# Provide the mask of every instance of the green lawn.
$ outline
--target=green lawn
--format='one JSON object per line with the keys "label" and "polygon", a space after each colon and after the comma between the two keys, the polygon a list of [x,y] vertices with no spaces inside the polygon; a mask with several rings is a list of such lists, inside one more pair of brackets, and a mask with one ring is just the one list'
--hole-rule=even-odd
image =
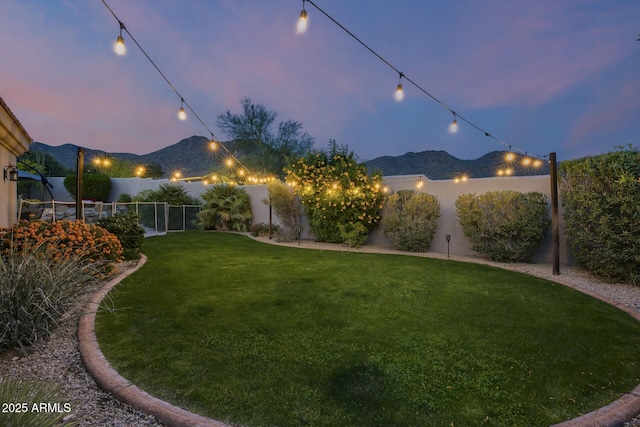
{"label": "green lawn", "polygon": [[640,383],[640,324],[621,311],[559,284],[482,265],[407,256],[309,250],[263,244],[241,235],[194,232],[145,239],[143,251],[149,258],[145,266],[118,286],[112,297],[118,314],[99,313],[96,333],[105,356],[124,376],[153,395],[212,418],[247,426],[544,426],[578,416],[608,404]]}

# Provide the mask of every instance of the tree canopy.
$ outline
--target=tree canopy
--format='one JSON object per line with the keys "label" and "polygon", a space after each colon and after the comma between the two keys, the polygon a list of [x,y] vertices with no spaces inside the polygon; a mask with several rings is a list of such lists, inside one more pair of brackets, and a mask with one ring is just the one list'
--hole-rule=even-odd
{"label": "tree canopy", "polygon": [[270,173],[283,177],[283,169],[289,161],[306,155],[313,149],[314,139],[307,132],[303,131],[303,125],[297,121],[291,120],[280,122],[275,130],[274,125],[278,116],[276,112],[268,109],[263,104],[254,104],[251,99],[246,97],[241,100],[242,114],[236,114],[229,111],[217,117],[217,125],[228,137],[233,139],[240,158],[247,167],[254,169],[258,172]]}

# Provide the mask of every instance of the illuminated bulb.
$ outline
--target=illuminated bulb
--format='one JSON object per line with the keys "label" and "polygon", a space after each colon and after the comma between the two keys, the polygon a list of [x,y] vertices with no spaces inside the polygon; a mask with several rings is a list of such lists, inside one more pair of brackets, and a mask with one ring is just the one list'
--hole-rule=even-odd
{"label": "illuminated bulb", "polygon": [[181,175],[182,177],[181,172],[177,171],[175,173],[174,171],[173,177],[176,178],[176,179],[181,177]]}
{"label": "illuminated bulb", "polygon": [[211,141],[210,144],[210,149],[213,151],[217,150],[218,146],[218,145],[215,141]]}
{"label": "illuminated bulb", "polygon": [[181,106],[179,110],[178,115],[179,120],[184,121],[187,119],[187,115],[183,107]]}
{"label": "illuminated bulb", "polygon": [[460,178],[459,177],[455,177],[457,178],[454,178],[454,183],[458,183],[460,182]]}
{"label": "illuminated bulb", "polygon": [[304,8],[304,4],[301,13],[299,19],[297,23],[297,33],[300,34],[306,32],[308,25],[308,16],[306,11]]}
{"label": "illuminated bulb", "polygon": [[531,163],[531,159],[529,157],[525,157],[522,162],[523,165],[525,166],[529,166]]}
{"label": "illuminated bulb", "polygon": [[401,84],[399,83],[395,92],[395,100],[398,102],[402,101],[404,98],[403,88]]}
{"label": "illuminated bulb", "polygon": [[468,176],[464,175],[462,177],[462,182],[467,182],[468,178]]}
{"label": "illuminated bulb", "polygon": [[416,185],[417,188],[422,188],[423,184],[422,180],[421,181],[420,179]]}
{"label": "illuminated bulb", "polygon": [[538,159],[537,159],[533,162],[533,166],[537,168],[541,166],[542,166],[542,161]]}
{"label": "illuminated bulb", "polygon": [[454,115],[454,118],[452,122],[449,126],[448,131],[449,129],[449,133],[453,134],[457,133],[458,129],[458,124],[456,119]]}
{"label": "illuminated bulb", "polygon": [[122,56],[126,54],[126,49],[123,38],[120,34],[120,36],[118,36],[116,41],[113,46],[114,50],[114,51],[117,55]]}
{"label": "illuminated bulb", "polygon": [[233,159],[231,158],[227,158],[225,161],[225,165],[228,167],[232,167],[234,163]]}
{"label": "illuminated bulb", "polygon": [[458,129],[458,125],[455,112],[452,112],[454,117],[452,122],[449,126],[448,131],[449,129],[449,133],[453,134],[457,133]]}
{"label": "illuminated bulb", "polygon": [[214,174],[214,175],[211,176],[212,181],[217,181],[218,177],[218,176]]}
{"label": "illuminated bulb", "polygon": [[207,180],[203,180],[203,185],[208,185],[208,181]]}
{"label": "illuminated bulb", "polygon": [[238,174],[239,176],[243,176],[245,175],[245,171],[244,169],[240,169],[239,171],[238,169]]}
{"label": "illuminated bulb", "polygon": [[513,169],[509,168],[508,167],[505,171],[505,175],[508,175],[509,176],[513,174]]}
{"label": "illuminated bulb", "polygon": [[510,152],[505,155],[505,160],[509,162],[511,162],[515,159],[515,155],[512,153]]}

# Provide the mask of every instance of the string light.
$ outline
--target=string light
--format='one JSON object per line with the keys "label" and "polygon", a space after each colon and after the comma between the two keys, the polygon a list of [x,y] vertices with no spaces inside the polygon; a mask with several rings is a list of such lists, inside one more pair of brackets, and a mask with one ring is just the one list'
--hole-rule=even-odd
{"label": "string light", "polygon": [[[511,146],[474,123],[462,116],[454,112],[454,110],[446,104],[426,90],[414,81],[399,71],[399,69],[392,64],[360,39],[334,18],[321,8],[312,0],[302,0],[309,3],[317,9],[322,14],[330,20],[375,56],[389,67],[400,74],[400,76],[410,83],[417,89],[439,104],[445,109],[454,114],[454,121],[457,125],[458,119],[459,119],[481,132],[487,137],[494,139],[497,142],[509,147],[510,152],[512,150]],[[402,89],[402,85],[399,83],[396,93],[396,99],[401,96]],[[525,151],[515,148],[513,150],[523,154],[525,153]],[[545,157],[543,156],[533,156],[536,157]]]}
{"label": "string light", "polygon": [[305,33],[308,27],[308,15],[306,10],[305,9],[305,0],[303,0],[303,7],[300,13],[299,19],[297,23],[297,33],[300,34]]}
{"label": "string light", "polygon": [[[216,146],[222,148],[227,157],[231,158],[233,163],[243,167],[249,174],[250,170],[244,166],[240,160],[235,157],[222,142],[216,141],[213,133],[207,125],[183,97],[176,88],[144,49],[110,7],[105,0],[101,0],[104,5],[119,24],[120,26],[120,35],[117,40],[114,50],[117,46],[118,50],[116,53],[124,52],[124,40],[122,37],[122,31],[126,32],[129,37],[139,49],[155,69],[181,100],[181,106],[178,114],[179,120],[186,120],[187,116],[186,109],[188,109],[191,113],[211,135],[211,143],[215,142]],[[197,177],[193,179],[202,179],[205,177]],[[210,145],[213,151],[216,149]],[[304,0],[303,1],[303,10],[304,8]],[[171,179],[176,181],[176,178]]]}
{"label": "string light", "polygon": [[124,42],[124,38],[122,36],[122,30],[125,29],[124,24],[120,21],[119,20],[120,29],[120,33],[113,47],[116,54],[120,56],[122,56],[126,54],[126,47]]}
{"label": "string light", "polygon": [[178,116],[179,120],[184,121],[187,119],[187,115],[184,108],[184,100],[185,99],[181,98],[181,104],[180,108],[178,112]]}
{"label": "string light", "polygon": [[457,133],[458,129],[458,124],[456,118],[456,113],[454,112],[452,112],[454,117],[452,122],[449,126],[448,131],[449,129],[449,133],[453,134]]}
{"label": "string light", "polygon": [[401,82],[403,75],[403,73],[399,72],[399,82],[396,89],[395,94],[395,99],[397,102],[401,102],[404,98],[403,86],[402,86]]}

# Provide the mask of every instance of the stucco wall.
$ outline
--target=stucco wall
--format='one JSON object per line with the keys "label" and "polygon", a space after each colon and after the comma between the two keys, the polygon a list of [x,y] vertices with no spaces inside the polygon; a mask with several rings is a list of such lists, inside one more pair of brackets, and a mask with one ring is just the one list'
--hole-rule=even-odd
{"label": "stucco wall", "polygon": [[[449,251],[451,255],[475,255],[470,243],[463,233],[456,214],[455,203],[458,196],[468,193],[482,194],[490,191],[513,190],[524,192],[537,191],[547,195],[550,201],[551,184],[549,176],[505,177],[470,179],[465,182],[456,183],[452,180],[431,181],[422,175],[384,177],[384,183],[391,191],[412,190],[429,193],[437,197],[441,208],[441,215],[430,251],[447,254],[446,234],[451,235]],[[145,189],[156,189],[169,181],[165,179],[154,180],[149,178],[113,178],[110,201],[114,201],[123,193],[134,195]],[[254,217],[253,223],[269,223],[269,206],[262,201],[268,198],[267,185],[244,186],[250,196]],[[537,262],[552,262],[552,249],[551,234],[549,231],[544,243],[533,258]],[[560,262],[567,265],[570,261],[568,256],[561,209],[559,226],[560,234]],[[71,197],[64,188],[61,178],[53,178],[55,200],[72,201]],[[368,243],[385,246],[392,246],[382,232],[382,225],[379,225],[371,235]],[[195,197],[200,197],[207,187],[198,182],[191,183],[181,182],[189,194]],[[306,226],[302,238],[313,238]],[[279,224],[279,220],[273,214],[273,224]],[[422,186],[417,188],[418,181],[422,182]]]}

